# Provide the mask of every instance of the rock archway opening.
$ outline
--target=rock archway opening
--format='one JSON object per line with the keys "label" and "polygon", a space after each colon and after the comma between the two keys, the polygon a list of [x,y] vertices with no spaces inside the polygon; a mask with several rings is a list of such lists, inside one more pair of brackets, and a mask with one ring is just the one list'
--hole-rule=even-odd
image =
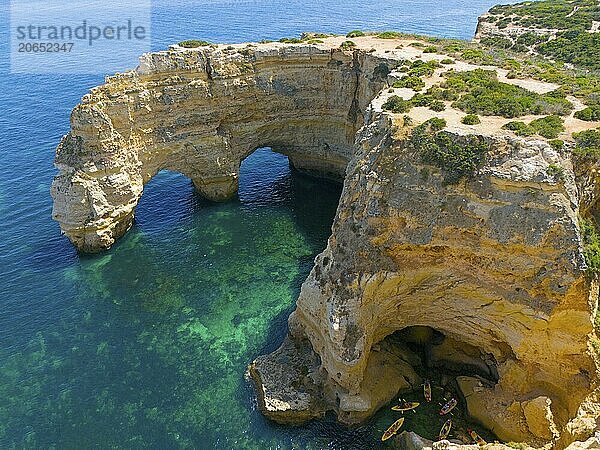
{"label": "rock archway opening", "polygon": [[161,170],[147,183],[135,211],[135,225],[149,231],[160,230],[166,227],[172,227],[179,221],[186,219],[204,199],[197,194],[190,179],[181,173],[168,170]]}
{"label": "rock archway opening", "polygon": [[292,169],[288,157],[280,153],[274,151],[268,147],[262,147],[254,151],[243,160],[240,166],[238,196],[240,200],[243,204],[272,204],[284,202],[290,195],[292,180]]}
{"label": "rock archway opening", "polygon": [[[463,390],[465,383],[470,386],[475,380],[483,386],[493,389],[498,380],[497,364],[493,356],[482,349],[465,342],[458,341],[444,332],[429,326],[409,326],[391,333],[372,347],[372,358],[379,359],[379,367],[392,368],[397,372],[396,378],[400,380],[397,393],[388,404],[381,409],[377,416],[388,418],[392,413],[390,408],[404,402],[416,402],[420,405],[410,414],[406,416],[407,429],[415,432],[426,439],[436,441],[441,428],[449,418],[452,422],[452,432],[449,438],[458,443],[472,443],[467,430],[474,429],[487,440],[497,439],[493,431],[471,416],[467,394]],[[430,398],[425,396],[425,386],[429,386]],[[444,408],[451,404],[450,412],[442,414]],[[452,403],[456,399],[456,406]]]}
{"label": "rock archway opening", "polygon": [[449,336],[443,332],[428,326],[409,326],[387,336],[380,344],[390,347],[394,352],[400,354],[409,352],[413,355],[409,360],[417,363],[415,371],[425,378],[439,378],[445,385],[454,376],[477,376],[492,385],[498,382],[499,377],[496,360],[492,354],[486,352],[482,349]]}

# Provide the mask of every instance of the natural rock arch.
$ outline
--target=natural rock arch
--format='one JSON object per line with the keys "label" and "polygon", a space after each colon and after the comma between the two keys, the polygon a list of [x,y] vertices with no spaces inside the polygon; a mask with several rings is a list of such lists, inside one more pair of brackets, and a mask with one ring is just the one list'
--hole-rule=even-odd
{"label": "natural rock arch", "polygon": [[362,51],[346,52],[336,49],[319,49],[313,46],[294,47],[280,46],[262,51],[250,49],[242,52],[206,48],[153,53],[144,55],[137,70],[107,78],[106,84],[93,89],[71,113],[71,132],[64,137],[58,148],[55,163],[60,172],[53,182],[52,191],[54,202],[53,216],[60,224],[63,231],[79,250],[92,252],[108,248],[132,225],[135,208],[145,185],[162,168],[179,172],[190,178],[198,190],[209,199],[219,201],[231,198],[237,190],[240,162],[257,148],[269,147],[287,156],[296,168],[326,176],[342,178],[353,150],[354,136],[363,122],[363,114],[372,99],[385,83],[387,71],[377,70],[386,61]]}

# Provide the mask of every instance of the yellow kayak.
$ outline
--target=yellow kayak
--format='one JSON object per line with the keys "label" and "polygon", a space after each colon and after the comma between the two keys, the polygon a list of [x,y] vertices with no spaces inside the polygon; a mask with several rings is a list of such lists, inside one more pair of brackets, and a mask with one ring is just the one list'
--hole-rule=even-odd
{"label": "yellow kayak", "polygon": [[450,432],[452,425],[452,419],[448,419],[444,424],[441,429],[439,433],[438,440],[443,440],[447,438]]}
{"label": "yellow kayak", "polygon": [[392,407],[391,410],[396,411],[405,412],[403,411],[408,411],[412,410],[416,408],[421,404],[417,402],[404,402],[399,405],[395,406]]}
{"label": "yellow kayak", "polygon": [[431,402],[432,398],[432,394],[430,381],[429,380],[425,380],[424,385],[424,397],[427,402]]}
{"label": "yellow kayak", "polygon": [[404,421],[404,416],[393,423],[384,433],[381,439],[383,441],[385,441],[395,435],[402,425]]}
{"label": "yellow kayak", "polygon": [[481,446],[486,445],[486,441],[473,430],[468,430],[469,433],[472,438],[477,444]]}

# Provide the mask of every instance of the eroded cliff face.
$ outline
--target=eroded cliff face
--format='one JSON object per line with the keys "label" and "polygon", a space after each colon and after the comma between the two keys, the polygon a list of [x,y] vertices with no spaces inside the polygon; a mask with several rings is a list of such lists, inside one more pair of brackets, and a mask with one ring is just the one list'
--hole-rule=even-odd
{"label": "eroded cliff face", "polygon": [[[355,159],[351,162],[328,247],[316,260],[312,273],[304,284],[289,325],[295,336],[307,336],[321,360],[344,413],[344,405],[356,404],[365,388],[362,375],[367,367],[371,348],[391,333],[411,326],[427,326],[443,333],[447,338],[477,348],[481,359],[498,372],[498,384],[492,385],[473,378],[458,379],[470,412],[504,440],[541,444],[569,434],[567,424],[595,385],[596,369],[589,345],[593,332],[591,314],[597,302],[597,289],[584,275],[577,216],[579,200],[569,157],[558,152],[545,142],[505,136],[479,136],[491,146],[486,161],[474,180],[454,186],[444,184],[443,173],[423,164],[404,136],[392,137],[392,119],[383,114],[360,132]],[[546,173],[550,163],[566,168],[564,179],[557,181]],[[448,131],[459,143],[465,136]]]}
{"label": "eroded cliff face", "polygon": [[222,46],[186,50],[181,48],[143,55],[137,70],[107,78],[106,84],[92,90],[72,112],[70,133],[66,135],[58,148],[55,163],[60,172],[52,186],[54,201],[53,216],[74,245],[85,251],[96,251],[108,248],[131,226],[135,208],[145,185],[159,170],[168,169],[187,175],[203,195],[212,200],[225,200],[236,194],[240,162],[257,148],[267,146],[288,156],[295,168],[342,179],[351,154],[355,133],[362,124],[362,112],[384,84],[387,73],[376,70],[384,59],[372,56],[364,51],[346,52],[338,49],[272,44],[258,48],[241,46],[229,48]]}
{"label": "eroded cliff face", "polygon": [[[594,210],[600,190],[594,172],[574,166],[569,143],[560,152],[543,139],[521,138],[501,129],[504,118],[485,117],[479,126],[460,125],[462,114],[446,102],[447,138],[463,146],[475,139],[487,148],[483,163],[472,177],[455,185],[446,184],[443,170],[425,163],[411,140],[411,128],[438,114],[423,107],[413,108],[407,117],[383,112],[380,105],[392,94],[415,95],[410,89],[389,89],[389,84],[402,75],[394,69],[404,60],[444,59],[403,43],[364,37],[352,51],[339,49],[343,38],[330,38],[317,45],[261,45],[172,50],[144,55],[138,70],[108,78],[106,84],[93,90],[72,113],[72,129],[57,149],[56,164],[60,171],[53,184],[54,215],[69,238],[82,251],[95,251],[107,248],[130,227],[144,184],[161,169],[177,170],[191,178],[200,192],[212,200],[223,200],[235,195],[240,162],[257,147],[269,146],[286,155],[297,168],[345,180],[330,240],[305,283],[290,321],[290,334],[280,349],[253,362],[249,371],[258,386],[259,407],[269,418],[286,423],[300,423],[332,409],[345,424],[365,420],[402,390],[415,389],[422,381],[414,369],[423,362],[409,349],[386,338],[401,330],[426,326],[444,339],[430,349],[433,361],[453,367],[471,365],[489,377],[462,376],[457,381],[470,414],[505,440],[563,447],[575,440],[585,440],[595,428],[600,409],[595,394],[597,380],[594,323],[599,288],[585,273],[578,215]],[[556,87],[524,80],[507,80],[502,80],[549,92]],[[440,67],[426,82],[428,88],[443,80]],[[473,70],[476,66],[460,63],[454,70]],[[568,126],[598,126],[579,123],[570,115]]]}

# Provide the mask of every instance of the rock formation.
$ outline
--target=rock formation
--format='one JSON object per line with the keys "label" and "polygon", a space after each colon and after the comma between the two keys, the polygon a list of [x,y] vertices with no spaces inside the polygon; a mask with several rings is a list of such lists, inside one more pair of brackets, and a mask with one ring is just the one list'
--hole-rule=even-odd
{"label": "rock formation", "polygon": [[107,78],[105,85],[93,89],[71,113],[71,132],[64,137],[57,150],[55,163],[60,172],[52,186],[54,201],[53,216],[77,249],[90,252],[106,249],[131,226],[135,209],[145,184],[161,169],[177,171],[191,178],[199,191],[210,200],[225,200],[236,194],[240,162],[257,148],[267,146],[287,155],[296,168],[342,179],[357,129],[362,125],[362,113],[383,84],[388,73],[377,71],[382,59],[365,52],[345,52],[340,49],[272,44],[259,47],[208,47],[186,50],[180,48],[144,55],[137,70]]}
{"label": "rock formation", "polygon": [[[432,330],[444,339],[432,353],[438,364],[473,365],[489,377],[465,377],[458,380],[470,413],[504,440],[565,446],[576,439],[585,440],[595,428],[599,410],[592,394],[597,384],[594,320],[598,297],[598,286],[586,276],[578,215],[595,204],[598,190],[594,175],[574,170],[569,144],[559,151],[543,139],[521,138],[500,129],[500,118],[482,118],[481,126],[460,125],[460,112],[448,107],[446,137],[459,147],[475,140],[488,150],[474,177],[449,186],[442,170],[424,163],[410,139],[411,122],[420,123],[437,114],[425,108],[415,108],[405,117],[384,112],[380,106],[391,94],[410,95],[407,89],[389,89],[389,83],[401,75],[393,70],[404,60],[445,58],[397,43],[365,36],[351,50],[340,49],[341,38],[327,38],[323,44],[271,44],[182,48],[144,55],[137,70],[108,78],[106,84],[92,90],[72,112],[72,129],[57,149],[56,164],[60,172],[53,183],[54,215],[71,241],[84,252],[106,249],[130,227],[144,184],[162,168],[185,173],[208,199],[225,200],[236,192],[240,162],[257,147],[266,146],[289,156],[293,165],[301,170],[344,179],[344,188],[327,248],[316,259],[290,320],[290,335],[280,349],[251,363],[250,373],[258,385],[259,403],[265,415],[284,423],[299,423],[333,409],[346,424],[363,420],[401,391],[421,383],[413,369],[419,356],[385,338],[402,329]],[[440,68],[426,83],[440,82]],[[531,82],[528,86],[542,90],[553,88]],[[471,70],[473,66],[457,64],[456,70]],[[548,168],[560,168],[560,178]]]}

